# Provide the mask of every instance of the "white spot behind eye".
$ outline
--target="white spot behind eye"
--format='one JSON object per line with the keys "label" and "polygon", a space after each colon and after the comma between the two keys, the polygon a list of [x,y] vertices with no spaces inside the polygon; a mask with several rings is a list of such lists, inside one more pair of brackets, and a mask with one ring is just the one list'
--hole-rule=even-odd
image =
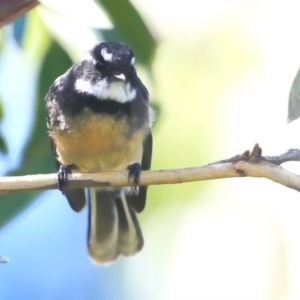
{"label": "white spot behind eye", "polygon": [[108,53],[107,50],[107,48],[103,48],[101,51],[101,54],[104,60],[107,61],[112,62],[113,53],[112,55],[112,53]]}
{"label": "white spot behind eye", "polygon": [[132,57],[131,61],[131,65],[134,65],[135,59],[135,57]]}

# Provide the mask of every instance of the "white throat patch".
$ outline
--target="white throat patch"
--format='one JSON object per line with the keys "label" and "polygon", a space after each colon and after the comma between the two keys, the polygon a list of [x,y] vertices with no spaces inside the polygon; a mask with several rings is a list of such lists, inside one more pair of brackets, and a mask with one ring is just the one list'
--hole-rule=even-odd
{"label": "white throat patch", "polygon": [[129,83],[120,82],[116,82],[108,83],[107,79],[105,78],[100,80],[100,81],[96,83],[92,83],[91,81],[82,79],[77,79],[75,83],[75,87],[78,92],[85,93],[92,95],[96,97],[100,100],[104,100],[109,99],[116,101],[120,103],[125,103],[133,100],[136,96],[136,89],[132,88]]}
{"label": "white throat patch", "polygon": [[112,55],[112,53],[108,53],[107,50],[107,48],[103,48],[101,51],[101,54],[104,60],[108,62],[112,62],[113,53]]}

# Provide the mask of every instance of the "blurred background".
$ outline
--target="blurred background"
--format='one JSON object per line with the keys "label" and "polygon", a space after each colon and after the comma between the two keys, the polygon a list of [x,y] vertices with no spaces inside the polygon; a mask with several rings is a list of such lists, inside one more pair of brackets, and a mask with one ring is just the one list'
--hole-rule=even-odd
{"label": "blurred background", "polygon": [[[43,0],[39,6],[0,30],[0,138],[0,169],[2,175],[20,175],[56,172],[48,141],[43,100],[52,81],[78,60],[94,44],[104,40],[124,41],[134,49],[137,59],[138,73],[148,88],[158,116],[153,130],[154,140],[153,169],[175,168],[201,165],[213,161],[230,157],[251,148],[258,142],[266,155],[277,155],[291,148],[300,148],[300,122],[286,123],[289,90],[300,65],[299,13],[300,5],[296,0],[281,2],[262,0],[163,1],[159,0],[103,1]],[[238,178],[176,185],[150,186],[146,209],[139,217],[145,240],[144,250],[134,257],[118,259],[113,265],[102,267],[94,265],[88,258],[86,247],[87,211],[77,214],[70,209],[66,200],[58,191],[5,195],[0,197],[0,255],[8,257],[10,262],[0,264],[0,299],[56,299],[151,300],[155,299],[254,300],[300,299],[300,193],[264,179]],[[288,163],[283,167],[300,174],[299,163]]]}

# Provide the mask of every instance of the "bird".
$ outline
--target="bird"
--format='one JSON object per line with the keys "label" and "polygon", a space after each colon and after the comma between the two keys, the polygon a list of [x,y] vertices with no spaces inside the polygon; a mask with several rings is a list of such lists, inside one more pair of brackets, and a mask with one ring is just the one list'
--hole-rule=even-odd
{"label": "bird", "polygon": [[[123,43],[109,41],[97,44],[86,53],[79,62],[70,67],[65,73],[57,78],[51,86],[45,98],[47,113],[47,126],[53,152],[56,159],[58,187],[65,195],[72,209],[77,212],[81,211],[88,201],[88,223],[87,246],[89,255],[92,261],[97,264],[108,264],[114,262],[120,255],[131,256],[141,251],[144,241],[141,229],[136,215],[145,208],[147,190],[147,186],[139,186],[139,178],[142,170],[149,170],[151,166],[152,148],[152,134],[151,129],[155,116],[154,111],[150,104],[148,90],[138,76],[135,66],[135,55],[131,48]],[[128,177],[133,179],[134,187],[110,187],[65,189],[67,182],[67,175],[72,172],[91,173],[105,171],[120,171],[128,170]]]}

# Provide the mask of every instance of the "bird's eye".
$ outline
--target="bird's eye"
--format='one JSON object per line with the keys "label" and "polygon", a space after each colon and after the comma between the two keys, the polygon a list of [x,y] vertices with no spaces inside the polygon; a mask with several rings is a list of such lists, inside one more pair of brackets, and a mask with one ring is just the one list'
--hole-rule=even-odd
{"label": "bird's eye", "polygon": [[95,64],[95,69],[99,71],[101,71],[103,69],[104,65],[104,63],[100,61],[97,61]]}

